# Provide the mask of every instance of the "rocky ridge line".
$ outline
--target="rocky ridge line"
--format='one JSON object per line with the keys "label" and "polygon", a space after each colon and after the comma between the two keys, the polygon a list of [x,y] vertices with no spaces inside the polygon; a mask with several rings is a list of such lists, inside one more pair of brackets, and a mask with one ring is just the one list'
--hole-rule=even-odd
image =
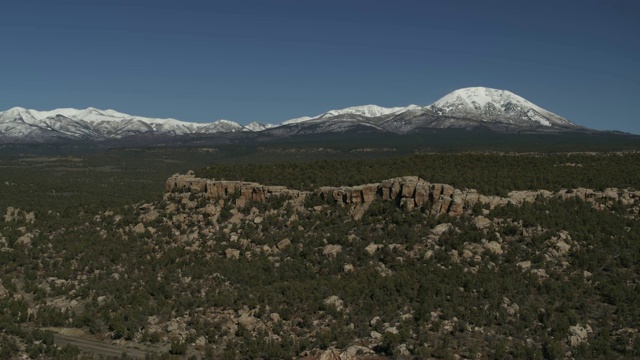
{"label": "rocky ridge line", "polygon": [[509,192],[507,197],[493,196],[480,194],[474,189],[459,189],[447,184],[431,183],[416,176],[405,176],[384,180],[379,183],[366,184],[348,187],[321,187],[312,192],[290,189],[284,186],[263,185],[255,182],[220,180],[200,178],[191,171],[186,174],[175,174],[167,179],[165,193],[178,192],[190,192],[196,194],[202,194],[209,199],[226,199],[236,194],[236,206],[242,207],[249,202],[263,202],[271,196],[283,195],[302,200],[313,193],[324,200],[334,202],[339,205],[356,205],[361,211],[355,211],[356,218],[360,216],[369,204],[378,198],[389,201],[395,201],[397,205],[406,210],[420,208],[432,215],[438,216],[444,214],[457,217],[469,211],[477,204],[488,206],[492,209],[497,206],[511,204],[519,205],[525,202],[532,202],[539,198],[549,198],[556,197],[565,199],[576,198],[589,202],[600,209],[619,201],[626,205],[632,205],[640,201],[640,191],[626,189],[608,188],[602,191],[583,188],[573,189],[563,189],[557,192],[542,190],[521,190]]}

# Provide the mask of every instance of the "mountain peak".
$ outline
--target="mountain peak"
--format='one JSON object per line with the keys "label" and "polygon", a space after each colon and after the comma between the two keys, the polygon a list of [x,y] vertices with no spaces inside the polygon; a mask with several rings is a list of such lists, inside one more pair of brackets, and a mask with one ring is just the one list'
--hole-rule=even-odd
{"label": "mountain peak", "polygon": [[455,106],[465,105],[473,107],[477,105],[484,106],[489,103],[493,103],[497,105],[503,105],[510,101],[525,105],[531,106],[537,108],[537,106],[523,98],[509,91],[483,87],[469,87],[456,90],[446,95],[435,102],[432,106],[441,108],[447,110],[451,110]]}
{"label": "mountain peak", "polygon": [[478,117],[481,121],[492,122],[498,122],[522,126],[548,126],[575,127],[576,125],[561,117],[532,103],[525,99],[509,91],[483,87],[468,87],[453,91],[433,103],[430,108],[439,114],[457,117]]}
{"label": "mountain peak", "polygon": [[14,113],[19,112],[23,112],[28,111],[28,109],[21,107],[13,107],[5,111]]}

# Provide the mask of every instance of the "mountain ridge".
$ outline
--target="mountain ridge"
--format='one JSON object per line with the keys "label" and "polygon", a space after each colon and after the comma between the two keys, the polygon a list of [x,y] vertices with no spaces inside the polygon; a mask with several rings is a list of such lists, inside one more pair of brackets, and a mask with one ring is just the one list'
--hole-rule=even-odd
{"label": "mountain ridge", "polygon": [[469,87],[453,91],[428,106],[414,105],[388,108],[372,104],[331,110],[315,116],[307,116],[286,120],[278,124],[266,124],[255,122],[245,125],[229,120],[222,119],[207,123],[188,122],[171,118],[152,118],[126,114],[112,109],[102,110],[92,107],[84,109],[64,108],[42,111],[16,107],[0,113],[0,138],[45,142],[53,140],[75,139],[96,141],[122,138],[132,136],[157,134],[176,135],[207,134],[241,132],[262,132],[275,136],[290,136],[302,133],[342,132],[356,129],[380,131],[402,134],[418,131],[427,128],[470,128],[484,127],[498,131],[502,129],[524,131],[580,131],[589,130],[547,110],[509,91],[482,87]]}

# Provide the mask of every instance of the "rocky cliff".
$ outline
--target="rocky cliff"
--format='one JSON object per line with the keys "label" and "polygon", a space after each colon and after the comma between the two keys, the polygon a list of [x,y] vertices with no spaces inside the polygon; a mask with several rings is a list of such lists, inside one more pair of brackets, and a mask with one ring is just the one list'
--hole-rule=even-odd
{"label": "rocky cliff", "polygon": [[625,205],[636,204],[640,198],[640,192],[626,189],[609,188],[602,191],[582,188],[574,189],[565,189],[555,192],[544,190],[527,190],[510,192],[507,197],[482,195],[474,189],[459,189],[447,184],[431,183],[416,176],[405,176],[384,180],[379,183],[374,183],[348,187],[321,187],[312,192],[296,190],[281,186],[264,185],[253,182],[220,180],[199,178],[192,172],[185,174],[175,174],[167,180],[165,193],[186,192],[203,195],[209,200],[234,198],[237,206],[241,207],[250,202],[263,202],[271,196],[283,195],[296,199],[303,199],[312,194],[316,194],[322,199],[343,206],[347,205],[366,206],[377,199],[396,202],[397,205],[406,210],[420,209],[432,215],[448,214],[456,217],[468,212],[477,204],[493,208],[499,205],[514,204],[518,205],[527,202],[532,202],[539,198],[578,198],[589,202],[599,207],[605,207],[619,201]]}

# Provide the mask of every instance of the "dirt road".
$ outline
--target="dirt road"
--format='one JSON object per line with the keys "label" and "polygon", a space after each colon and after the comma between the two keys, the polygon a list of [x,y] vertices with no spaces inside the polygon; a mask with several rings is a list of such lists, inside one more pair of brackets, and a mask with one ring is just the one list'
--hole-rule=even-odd
{"label": "dirt road", "polygon": [[111,356],[115,356],[120,357],[124,352],[131,358],[139,358],[144,359],[147,352],[143,350],[124,347],[116,345],[108,344],[94,340],[90,340],[77,337],[69,336],[56,333],[55,335],[55,344],[62,346],[69,344],[77,346],[82,352],[86,352],[98,355]]}

